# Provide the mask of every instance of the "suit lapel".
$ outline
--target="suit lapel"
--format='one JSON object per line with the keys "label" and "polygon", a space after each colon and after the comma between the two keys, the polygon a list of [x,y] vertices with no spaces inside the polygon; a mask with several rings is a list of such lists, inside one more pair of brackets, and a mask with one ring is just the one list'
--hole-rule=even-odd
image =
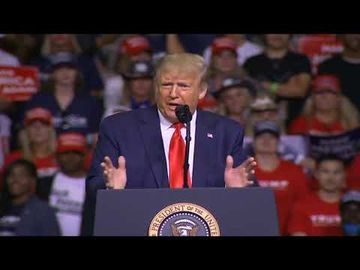
{"label": "suit lapel", "polygon": [[212,123],[201,110],[198,110],[196,125],[195,145],[194,152],[193,182],[193,187],[205,187],[209,185],[207,184],[211,166],[214,166],[216,158],[216,139],[215,128]]}
{"label": "suit lapel", "polygon": [[169,183],[167,174],[165,154],[164,150],[162,137],[160,127],[160,122],[156,106],[152,106],[149,110],[145,109],[141,109],[141,117],[140,130],[142,138],[144,143],[147,156],[149,160],[150,164],[156,183],[157,187],[169,187]]}

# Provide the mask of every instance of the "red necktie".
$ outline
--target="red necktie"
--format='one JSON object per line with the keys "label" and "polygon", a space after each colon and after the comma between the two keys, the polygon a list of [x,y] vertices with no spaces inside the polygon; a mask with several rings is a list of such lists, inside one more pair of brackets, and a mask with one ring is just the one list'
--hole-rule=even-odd
{"label": "red necktie", "polygon": [[[169,168],[170,188],[183,188],[183,169],[185,154],[185,143],[181,135],[181,129],[185,125],[182,123],[176,123],[171,126],[176,129],[173,134],[170,142],[169,153]],[[191,183],[189,173],[188,174],[188,186],[191,187]]]}

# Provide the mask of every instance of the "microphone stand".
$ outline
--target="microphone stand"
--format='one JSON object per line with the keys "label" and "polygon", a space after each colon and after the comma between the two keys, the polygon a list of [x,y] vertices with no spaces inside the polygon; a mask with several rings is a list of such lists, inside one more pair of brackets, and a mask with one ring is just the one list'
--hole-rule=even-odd
{"label": "microphone stand", "polygon": [[187,188],[189,187],[188,182],[188,178],[187,178],[189,166],[188,160],[189,158],[189,148],[191,139],[190,134],[190,123],[192,119],[192,115],[189,109],[189,105],[180,105],[176,107],[175,112],[177,117],[180,122],[186,124],[186,133],[185,142],[186,140],[185,149],[185,155],[183,169],[183,188]]}
{"label": "microphone stand", "polygon": [[183,168],[184,168],[183,172],[183,177],[184,181],[183,182],[183,186],[184,188],[188,188],[188,179],[187,174],[188,176],[189,162],[188,163],[189,155],[189,148],[191,139],[190,134],[190,121],[186,122],[186,135],[185,140],[186,144],[185,151],[185,156]]}

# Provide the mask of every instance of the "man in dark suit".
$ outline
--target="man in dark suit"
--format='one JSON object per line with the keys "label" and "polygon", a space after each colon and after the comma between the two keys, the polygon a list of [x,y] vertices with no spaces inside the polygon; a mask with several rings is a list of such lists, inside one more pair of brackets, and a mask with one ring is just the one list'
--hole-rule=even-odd
{"label": "man in dark suit", "polygon": [[180,150],[179,145],[185,148],[184,139],[186,130],[179,122],[174,109],[180,105],[188,105],[193,117],[190,126],[192,140],[190,141],[189,159],[188,187],[243,187],[254,184],[249,178],[254,172],[255,162],[253,158],[246,158],[242,152],[242,148],[244,132],[243,127],[234,121],[214,114],[196,109],[199,100],[205,96],[207,91],[206,74],[206,65],[202,57],[194,54],[181,53],[165,56],[158,67],[155,78],[155,86],[156,106],[146,109],[141,109],[130,112],[116,114],[104,119],[100,126],[98,143],[94,153],[92,166],[87,178],[86,189],[87,195],[84,221],[83,234],[87,235],[92,233],[92,223],[94,218],[96,190],[107,188],[117,189],[130,188],[178,188],[183,186],[183,158],[185,150]]}

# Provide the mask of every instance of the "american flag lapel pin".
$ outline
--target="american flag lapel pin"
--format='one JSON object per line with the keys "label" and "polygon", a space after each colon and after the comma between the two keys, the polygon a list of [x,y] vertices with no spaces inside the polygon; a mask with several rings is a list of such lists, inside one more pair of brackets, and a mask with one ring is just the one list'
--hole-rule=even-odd
{"label": "american flag lapel pin", "polygon": [[209,138],[213,138],[213,134],[211,133],[207,133],[207,137]]}

